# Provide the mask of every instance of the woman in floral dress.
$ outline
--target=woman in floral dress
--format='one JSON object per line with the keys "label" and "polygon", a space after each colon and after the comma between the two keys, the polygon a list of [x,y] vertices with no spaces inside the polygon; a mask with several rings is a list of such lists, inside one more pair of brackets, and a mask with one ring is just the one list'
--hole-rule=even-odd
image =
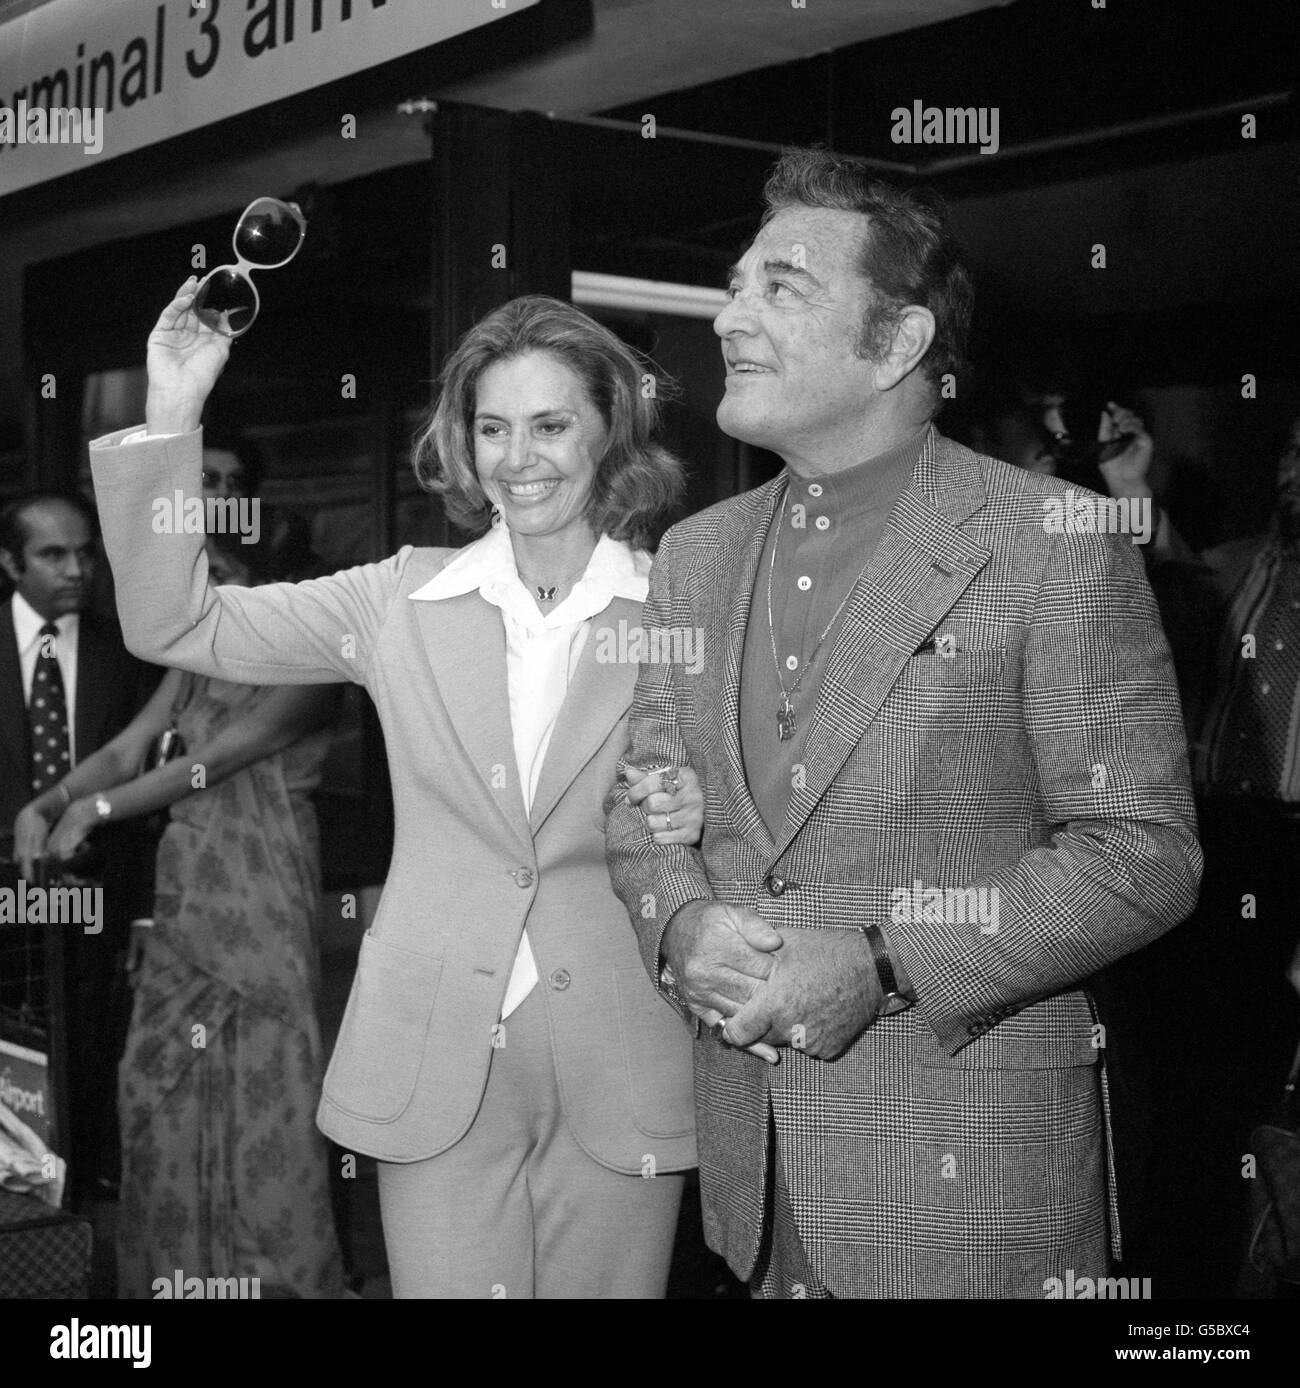
{"label": "woman in floral dress", "polygon": [[[171,671],[132,726],[63,781],[27,808],[27,851],[66,804],[43,849],[52,857],[69,857],[94,825],[170,806],[170,821],[158,849],[154,925],[137,931],[133,1016],[118,1079],[124,1162],[118,1236],[119,1295],[148,1298],[156,1278],[258,1277],[258,1294],[329,1298],[343,1293],[343,1274],[330,1203],[326,1143],[313,1124],[325,1064],[315,1008],[318,984],[319,846],[311,795],[327,750],[336,692],[328,687],[276,688],[241,685]],[[219,582],[278,577],[274,556],[259,545],[222,547],[209,539],[210,563]],[[126,778],[170,719],[184,738],[185,755],[132,780]]]}

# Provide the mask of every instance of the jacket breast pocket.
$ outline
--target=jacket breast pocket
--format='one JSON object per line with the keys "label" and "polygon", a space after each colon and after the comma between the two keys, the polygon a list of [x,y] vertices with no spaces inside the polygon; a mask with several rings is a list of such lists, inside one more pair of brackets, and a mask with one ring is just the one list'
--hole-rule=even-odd
{"label": "jacket breast pocket", "polygon": [[1018,694],[1006,680],[1006,649],[957,650],[950,657],[932,651],[912,656],[904,665],[882,708],[881,732],[892,747],[903,748],[917,777],[935,779],[940,784],[952,784],[954,767],[981,769],[992,765],[1001,729],[1014,719],[1011,711],[1018,703]]}
{"label": "jacket breast pocket", "polygon": [[443,960],[389,945],[367,932],[362,940],[357,973],[324,1085],[325,1094],[334,1105],[353,1116],[375,1122],[390,1122],[401,1116],[412,1099],[424,1056]]}
{"label": "jacket breast pocket", "polygon": [[904,666],[898,681],[899,686],[921,689],[941,690],[983,686],[1000,682],[1007,653],[1004,647],[971,649],[955,649],[951,655],[945,655],[937,649],[911,656]]}

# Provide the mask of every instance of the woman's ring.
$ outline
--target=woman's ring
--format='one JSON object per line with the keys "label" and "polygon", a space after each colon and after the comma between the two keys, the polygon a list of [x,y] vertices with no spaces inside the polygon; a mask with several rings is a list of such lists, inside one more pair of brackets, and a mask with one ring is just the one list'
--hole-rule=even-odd
{"label": "woman's ring", "polygon": [[665,815],[665,828],[667,831],[671,831],[673,827],[671,823],[671,815],[667,812]]}
{"label": "woman's ring", "polygon": [[663,791],[671,795],[676,795],[680,788],[680,780],[677,766],[669,765],[660,771],[660,784]]}

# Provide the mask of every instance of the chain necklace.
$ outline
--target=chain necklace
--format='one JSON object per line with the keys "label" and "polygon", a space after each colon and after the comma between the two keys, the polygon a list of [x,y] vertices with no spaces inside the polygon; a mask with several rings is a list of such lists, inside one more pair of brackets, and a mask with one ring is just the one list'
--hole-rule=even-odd
{"label": "chain necklace", "polygon": [[776,553],[784,523],[789,490],[787,486],[770,557],[767,585],[767,611],[771,649],[781,691],[781,700],[776,716],[779,741],[792,739],[796,731],[796,714],[793,699],[805,675],[815,661],[823,643],[843,611],[862,576],[870,565],[870,559],[846,592],[808,658],[803,664],[789,690],[785,687],[781,664],[776,647],[772,609],[772,585]]}

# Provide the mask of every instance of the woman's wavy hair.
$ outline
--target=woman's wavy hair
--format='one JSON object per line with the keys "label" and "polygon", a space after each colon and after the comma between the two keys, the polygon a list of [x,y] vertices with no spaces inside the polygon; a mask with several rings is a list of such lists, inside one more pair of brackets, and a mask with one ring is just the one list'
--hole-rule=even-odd
{"label": "woman's wavy hair", "polygon": [[492,507],[480,484],[475,466],[473,426],[478,378],[492,363],[537,352],[551,355],[574,372],[606,426],[605,450],[597,466],[585,514],[596,533],[645,549],[655,544],[667,514],[683,495],[683,463],[656,441],[659,428],[659,398],[667,387],[651,364],[598,322],[568,303],[547,296],[529,295],[508,302],[471,327],[442,367],[438,400],[414,441],[412,463],[421,488],[441,495],[449,519],[471,535],[484,531],[491,522]]}

